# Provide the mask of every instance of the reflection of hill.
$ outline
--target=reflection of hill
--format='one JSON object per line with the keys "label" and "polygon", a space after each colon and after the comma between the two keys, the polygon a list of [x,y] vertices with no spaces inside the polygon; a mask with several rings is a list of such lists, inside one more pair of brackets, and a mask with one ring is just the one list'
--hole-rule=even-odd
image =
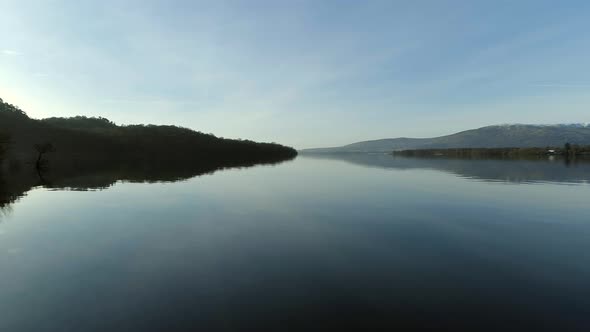
{"label": "reflection of hill", "polygon": [[221,163],[209,162],[204,162],[196,164],[172,163],[161,161],[156,161],[149,163],[115,163],[111,164],[107,163],[98,164],[94,163],[78,164],[74,166],[69,163],[60,164],[56,163],[52,164],[50,169],[39,174],[29,165],[23,166],[21,170],[0,172],[0,208],[14,202],[24,195],[33,188],[41,186],[47,188],[74,190],[100,190],[108,188],[118,181],[137,182],[175,182],[206,174],[210,174],[218,170],[237,167],[248,167],[260,164],[276,164],[290,159],[267,159],[259,162],[245,161],[237,161]]}
{"label": "reflection of hill", "polygon": [[455,174],[461,177],[489,181],[513,182],[517,183],[528,182],[561,182],[576,183],[590,181],[590,160],[580,160],[567,162],[563,159],[549,160],[476,159],[425,158],[414,158],[394,156],[387,154],[343,153],[341,154],[322,154],[304,155],[313,158],[339,160],[363,166],[391,169],[432,169]]}

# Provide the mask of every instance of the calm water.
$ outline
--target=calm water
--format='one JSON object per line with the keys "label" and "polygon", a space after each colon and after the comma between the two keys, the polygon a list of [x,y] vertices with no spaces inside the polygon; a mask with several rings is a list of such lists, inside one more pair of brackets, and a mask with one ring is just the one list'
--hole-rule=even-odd
{"label": "calm water", "polygon": [[382,155],[353,155],[341,157],[303,157],[278,165],[225,170],[176,182],[156,183],[134,183],[100,175],[84,174],[43,186],[4,175],[4,196],[20,197],[0,211],[0,331],[279,331],[345,328],[363,330],[468,328],[504,331],[590,331],[590,164],[558,161],[510,161],[405,159]]}

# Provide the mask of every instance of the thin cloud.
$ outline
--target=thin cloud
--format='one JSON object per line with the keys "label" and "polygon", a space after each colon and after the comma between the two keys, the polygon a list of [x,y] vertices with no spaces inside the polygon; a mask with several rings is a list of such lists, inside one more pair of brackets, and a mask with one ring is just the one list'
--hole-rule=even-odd
{"label": "thin cloud", "polygon": [[9,56],[18,56],[23,54],[19,52],[14,50],[5,49],[0,51],[1,54]]}

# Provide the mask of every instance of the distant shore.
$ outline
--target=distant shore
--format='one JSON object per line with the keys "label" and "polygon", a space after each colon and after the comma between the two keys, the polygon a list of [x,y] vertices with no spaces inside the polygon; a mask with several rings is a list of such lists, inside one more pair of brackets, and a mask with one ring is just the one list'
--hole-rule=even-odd
{"label": "distant shore", "polygon": [[438,157],[471,158],[538,158],[552,156],[558,156],[567,158],[586,157],[590,156],[590,146],[569,146],[559,148],[552,147],[540,148],[462,148],[440,149],[418,149],[393,151],[393,155],[413,157]]}

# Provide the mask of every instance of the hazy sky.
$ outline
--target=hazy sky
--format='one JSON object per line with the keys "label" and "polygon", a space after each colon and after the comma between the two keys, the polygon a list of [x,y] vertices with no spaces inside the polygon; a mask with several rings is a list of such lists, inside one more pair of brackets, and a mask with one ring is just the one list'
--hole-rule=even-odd
{"label": "hazy sky", "polygon": [[477,1],[360,1],[202,1],[52,1],[0,0],[0,97],[23,108],[32,117],[87,115],[104,116],[118,123],[177,124],[221,136],[280,142],[299,148],[338,145],[361,140],[400,136],[427,137],[498,123],[535,123],[590,122],[590,1],[497,0]]}

